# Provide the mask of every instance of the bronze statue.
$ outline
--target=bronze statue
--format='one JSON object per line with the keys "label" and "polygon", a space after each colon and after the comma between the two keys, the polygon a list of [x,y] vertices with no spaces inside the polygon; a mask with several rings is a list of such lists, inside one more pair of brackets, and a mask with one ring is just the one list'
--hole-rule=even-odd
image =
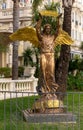
{"label": "bronze statue", "polygon": [[[59,99],[57,99],[56,92],[59,86],[56,82],[55,77],[55,73],[54,75],[55,69],[54,50],[55,46],[65,44],[70,45],[74,42],[73,41],[69,35],[64,31],[60,28],[59,20],[62,14],[58,15],[60,14],[57,15],[55,11],[55,15],[53,12],[53,16],[56,15],[57,23],[56,29],[54,34],[52,36],[51,32],[52,28],[50,24],[47,23],[43,28],[43,31],[41,31],[42,16],[40,14],[40,18],[37,22],[36,26],[36,30],[32,27],[25,27],[20,29],[9,37],[13,40],[17,40],[21,41],[22,40],[26,41],[30,41],[31,43],[37,47],[40,47],[40,70],[39,83],[37,89],[38,93],[41,95],[39,99],[35,101],[34,105],[33,103],[32,111],[40,113],[51,113],[55,112],[55,113],[59,112],[63,112],[64,110],[63,106],[63,102]],[[46,11],[43,13],[48,13],[44,15],[47,15],[48,17],[49,12],[52,16],[52,12],[48,11],[46,12]]]}
{"label": "bronze statue", "polygon": [[39,42],[40,52],[40,72],[39,83],[37,89],[39,94],[47,93],[51,93],[49,95],[53,94],[58,88],[59,87],[55,80],[55,73],[54,75],[55,69],[54,54],[55,42],[57,35],[58,37],[59,29],[59,19],[61,15],[60,14],[57,18],[57,26],[55,32],[55,34],[53,35],[51,35],[51,30],[52,28],[50,24],[45,24],[43,30],[43,32],[41,32],[41,24],[42,20],[41,16],[36,25],[36,31]]}

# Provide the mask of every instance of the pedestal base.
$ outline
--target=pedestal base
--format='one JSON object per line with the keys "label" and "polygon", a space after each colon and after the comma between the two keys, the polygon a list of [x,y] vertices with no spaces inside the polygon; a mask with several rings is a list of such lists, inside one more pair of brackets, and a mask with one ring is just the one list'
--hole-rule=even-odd
{"label": "pedestal base", "polygon": [[62,113],[66,112],[66,106],[65,108],[62,101],[57,99],[57,98],[52,95],[51,94],[51,98],[49,95],[45,95],[47,96],[44,96],[35,101],[32,108],[32,113]]}
{"label": "pedestal base", "polygon": [[57,99],[56,96],[52,95],[46,95],[44,96],[43,96],[34,102],[33,106],[31,110],[24,110],[23,113],[25,120],[29,123],[47,123],[45,122],[52,123],[60,122],[64,123],[62,122],[68,123],[72,123],[70,122],[75,123],[76,121],[76,116],[71,113],[67,113],[67,107],[64,106],[62,101]]}
{"label": "pedestal base", "polygon": [[45,114],[47,113],[41,114],[37,113],[33,114],[35,113],[30,114],[28,110],[24,110],[23,112],[24,118],[28,123],[48,123],[46,122],[51,123],[58,123],[56,122],[65,123],[76,123],[76,115],[74,115],[71,113],[66,113],[60,114],[62,113],[54,114]]}

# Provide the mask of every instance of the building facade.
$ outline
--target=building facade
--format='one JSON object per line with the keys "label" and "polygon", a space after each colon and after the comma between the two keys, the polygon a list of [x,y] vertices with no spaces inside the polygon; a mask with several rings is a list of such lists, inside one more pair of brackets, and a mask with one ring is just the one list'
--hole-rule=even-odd
{"label": "building facade", "polygon": [[[75,0],[75,2],[73,6],[72,13],[72,17],[71,22],[72,20],[72,26],[71,35],[72,37],[75,41],[71,48],[71,56],[74,57],[76,56],[74,55],[79,55],[80,58],[83,58],[83,56],[82,52],[79,48],[81,43],[83,40],[83,7],[82,9],[83,4],[83,0]],[[5,0],[5,1],[0,3],[0,32],[4,31],[9,32],[13,32],[13,14],[12,16],[13,12],[13,4],[12,0]],[[32,14],[32,10],[31,9],[33,0],[20,0],[19,4],[20,10],[19,14],[20,16],[20,21],[19,23],[20,27],[24,27],[30,25],[31,21]],[[9,47],[9,51],[5,53],[0,53],[0,67],[12,67],[12,43],[10,43]],[[23,52],[28,45],[27,42],[23,42],[23,41],[19,43],[19,47],[18,52],[19,60],[18,58],[19,65],[20,65],[24,64],[22,62],[22,56]],[[43,3],[48,3],[53,1],[56,2],[58,1],[61,2],[61,0],[44,0]]]}
{"label": "building facade", "polygon": [[75,41],[71,48],[71,56],[74,57],[78,55],[80,58],[83,58],[83,51],[81,50],[80,49],[81,43],[83,40],[83,0],[75,0],[75,3],[73,4],[72,15],[71,22],[72,20],[72,26],[71,35],[72,37]]}

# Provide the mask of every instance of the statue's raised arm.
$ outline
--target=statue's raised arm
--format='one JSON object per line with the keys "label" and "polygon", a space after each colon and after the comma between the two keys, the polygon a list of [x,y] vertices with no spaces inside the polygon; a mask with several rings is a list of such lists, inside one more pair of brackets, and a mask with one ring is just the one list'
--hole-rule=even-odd
{"label": "statue's raised arm", "polygon": [[54,41],[56,39],[59,33],[60,25],[60,21],[59,23],[60,18],[62,15],[61,13],[57,18],[57,23],[55,32],[54,37]]}

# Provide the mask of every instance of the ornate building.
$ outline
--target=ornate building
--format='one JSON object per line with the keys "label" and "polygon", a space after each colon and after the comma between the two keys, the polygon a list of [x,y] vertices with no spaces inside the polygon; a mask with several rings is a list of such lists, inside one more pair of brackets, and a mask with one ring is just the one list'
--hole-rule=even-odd
{"label": "ornate building", "polygon": [[83,51],[79,49],[81,45],[81,43],[83,40],[83,0],[75,0],[75,2],[73,6],[72,15],[71,22],[72,20],[72,26],[71,35],[72,37],[75,41],[71,48],[71,56],[74,57],[78,55],[80,58],[83,58]]}
{"label": "ornate building", "polygon": [[[0,7],[0,32],[13,32],[13,14],[12,16],[13,12],[13,4],[12,0],[5,0],[5,2],[1,2]],[[32,4],[32,0],[20,0],[19,4],[20,10],[19,14],[20,16],[20,23],[19,21],[20,27],[28,26],[30,23],[32,15],[31,8]],[[7,67],[12,67],[12,43],[10,43],[9,50],[9,51],[4,53],[0,53],[0,60],[1,58],[0,63],[0,67],[5,67],[9,66]],[[18,59],[19,65],[22,65],[22,54],[24,50],[27,46],[28,45],[25,41],[25,44],[24,42],[20,42],[19,44],[18,55]]]}
{"label": "ornate building", "polygon": [[[81,51],[80,49],[79,51],[79,47],[82,40],[83,42],[83,7],[82,9],[83,4],[83,0],[75,0],[75,2],[73,6],[72,15],[72,31],[71,35],[74,40],[75,38],[75,42],[71,48],[71,54],[73,58],[75,55],[79,55],[82,59],[83,55]],[[12,6],[13,8],[13,4],[12,0],[6,0],[3,2],[2,2],[3,0],[1,0],[0,5],[0,32],[4,31],[8,32],[12,32],[13,30],[13,21],[12,17],[13,11]],[[32,13],[31,9],[33,0],[20,0],[19,4],[20,8],[20,13],[19,11],[20,16],[20,20],[19,25],[20,23],[20,27],[28,26],[29,25],[31,21]],[[5,53],[0,53],[0,67],[7,67],[5,66],[11,67],[12,65],[12,44],[11,42],[9,49],[9,51]],[[28,44],[26,42],[24,43],[25,42],[20,42],[19,45],[18,55],[19,57],[18,62],[19,60],[19,65],[20,65],[24,64],[22,62],[22,54],[25,48],[26,48]],[[45,0],[44,3],[51,2],[53,1],[56,2],[56,0],[49,0]],[[57,1],[61,2],[61,0],[57,0]]]}

